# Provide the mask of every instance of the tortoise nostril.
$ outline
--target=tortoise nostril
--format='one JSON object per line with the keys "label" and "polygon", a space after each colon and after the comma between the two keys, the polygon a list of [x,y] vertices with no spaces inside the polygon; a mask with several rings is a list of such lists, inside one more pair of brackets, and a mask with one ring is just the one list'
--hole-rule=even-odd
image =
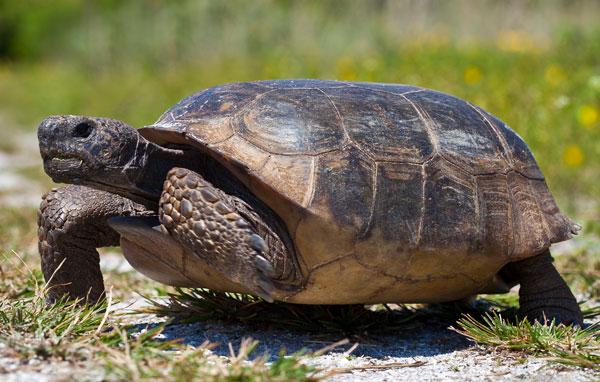
{"label": "tortoise nostril", "polygon": [[74,137],[85,138],[89,137],[92,132],[93,128],[93,125],[88,122],[81,122],[74,127],[73,131],[73,135]]}

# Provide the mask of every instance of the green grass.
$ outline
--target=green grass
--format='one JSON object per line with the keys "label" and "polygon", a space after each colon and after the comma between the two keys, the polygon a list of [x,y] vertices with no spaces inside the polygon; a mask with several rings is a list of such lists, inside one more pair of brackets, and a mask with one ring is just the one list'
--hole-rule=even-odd
{"label": "green grass", "polygon": [[[0,209],[0,217],[4,223],[0,227],[0,241],[2,252],[0,259],[0,343],[7,347],[0,347],[0,358],[10,358],[25,365],[34,362],[50,365],[57,362],[66,361],[77,366],[78,373],[73,378],[85,378],[90,375],[102,375],[104,380],[209,381],[289,381],[320,381],[319,371],[302,363],[313,354],[306,353],[286,354],[282,353],[271,363],[268,354],[255,354],[256,342],[249,339],[243,341],[239,348],[226,358],[209,352],[216,344],[208,343],[196,348],[184,345],[179,341],[165,341],[159,338],[165,323],[139,332],[139,327],[128,324],[135,318],[110,308],[114,306],[112,298],[91,306],[81,304],[77,301],[59,301],[53,304],[47,304],[45,298],[47,287],[39,270],[39,261],[34,244],[36,239],[35,211],[28,209],[5,209]],[[108,274],[107,285],[116,281],[116,287],[123,289],[116,294],[129,299],[135,290],[149,295],[157,285],[135,274]],[[24,252],[16,253],[17,248],[23,248]]]}
{"label": "green grass", "polygon": [[6,257],[1,263],[3,271],[0,275],[0,341],[8,346],[25,358],[32,357],[48,358],[55,357],[65,357],[70,350],[72,342],[101,331],[106,321],[107,304],[103,301],[91,306],[82,304],[78,301],[59,300],[54,304],[47,304],[45,298],[47,287],[39,270],[33,270],[15,253],[13,257]]}
{"label": "green grass", "polygon": [[[93,305],[86,305],[78,301],[60,300],[50,305],[46,301],[47,286],[43,281],[39,271],[31,271],[18,257],[17,261],[10,264],[11,271],[0,274],[0,343],[6,345],[5,351],[0,350],[0,357],[10,357],[25,360],[42,360],[49,362],[62,360],[87,365],[88,372],[102,373],[104,380],[203,381],[320,381],[317,369],[302,363],[310,354],[304,352],[287,355],[282,352],[272,363],[268,354],[253,354],[258,342],[246,338],[235,352],[230,344],[231,354],[224,358],[209,352],[216,345],[208,342],[198,347],[192,347],[181,344],[179,340],[165,341],[158,338],[165,324],[144,330],[140,333],[138,328],[124,323],[124,317],[111,309],[111,298]],[[81,378],[84,374],[73,377]]]}
{"label": "green grass", "polygon": [[538,322],[530,323],[527,319],[516,322],[505,319],[499,312],[485,313],[480,321],[468,315],[458,320],[455,331],[478,343],[494,348],[511,350],[533,355],[546,357],[556,362],[568,365],[600,370],[600,325],[596,324],[583,329],[566,326],[552,322],[544,324]]}
{"label": "green grass", "polygon": [[582,301],[582,312],[585,320],[592,320],[596,323],[583,329],[559,325],[551,322],[544,325],[537,322],[531,323],[526,320],[519,320],[516,315],[518,304],[518,297],[516,293],[485,296],[485,300],[492,304],[492,309],[488,312],[465,315],[457,321],[455,331],[480,344],[497,349],[511,350],[524,354],[547,358],[557,363],[596,370],[600,370],[600,324],[597,319],[600,315],[600,306],[597,306],[598,296],[598,264],[600,252],[598,250],[598,238],[591,233],[580,247],[569,254],[556,257],[556,266],[569,284],[573,291],[590,299],[595,306],[589,307]]}

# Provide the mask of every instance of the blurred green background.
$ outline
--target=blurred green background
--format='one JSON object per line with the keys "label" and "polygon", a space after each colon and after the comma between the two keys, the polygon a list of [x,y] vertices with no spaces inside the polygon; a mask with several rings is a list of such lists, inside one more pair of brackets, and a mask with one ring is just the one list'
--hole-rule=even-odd
{"label": "blurred green background", "polygon": [[[42,118],[51,114],[85,114],[118,118],[138,127],[152,122],[168,107],[191,92],[220,83],[261,79],[302,77],[415,84],[451,93],[480,105],[512,126],[529,143],[561,207],[580,221],[591,222],[599,220],[600,132],[600,1],[458,1],[269,1],[166,1],[0,0],[0,151],[6,158],[20,147],[17,141],[31,135]],[[30,178],[43,177],[39,168],[25,171]]]}

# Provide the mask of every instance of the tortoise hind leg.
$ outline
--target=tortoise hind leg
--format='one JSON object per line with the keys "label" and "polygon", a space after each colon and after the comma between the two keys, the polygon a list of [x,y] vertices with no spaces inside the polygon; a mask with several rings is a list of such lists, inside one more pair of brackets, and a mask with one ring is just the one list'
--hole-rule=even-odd
{"label": "tortoise hind leg", "polygon": [[502,269],[502,274],[509,282],[514,281],[520,283],[519,297],[520,305],[519,313],[523,317],[527,317],[531,321],[545,322],[555,320],[557,323],[583,325],[583,319],[581,311],[573,294],[552,263],[553,260],[548,249],[547,251],[539,255],[519,261],[508,264]]}
{"label": "tortoise hind leg", "polygon": [[211,267],[246,289],[268,301],[283,298],[284,293],[280,287],[287,273],[284,264],[291,262],[278,262],[277,258],[291,259],[291,255],[278,234],[270,226],[252,207],[240,198],[230,195],[215,187],[193,171],[181,168],[175,168],[168,174],[159,206],[159,216],[162,224],[173,238],[189,249]]}

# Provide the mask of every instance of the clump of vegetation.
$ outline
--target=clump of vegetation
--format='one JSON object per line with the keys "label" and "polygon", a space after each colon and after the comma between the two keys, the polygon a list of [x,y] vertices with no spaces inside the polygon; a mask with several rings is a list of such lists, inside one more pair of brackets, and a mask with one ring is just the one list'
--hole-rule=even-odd
{"label": "clump of vegetation", "polygon": [[[566,326],[552,322],[544,324],[537,322],[531,323],[527,320],[519,320],[516,314],[518,306],[518,297],[516,293],[486,296],[484,300],[492,304],[491,311],[464,315],[456,323],[455,331],[480,344],[499,349],[505,349],[547,358],[555,362],[568,365],[600,370],[600,323],[597,322],[585,328]],[[597,247],[597,238],[592,234],[586,240],[582,240],[582,245],[571,253],[556,257],[557,266],[575,293],[592,299],[592,303],[598,299],[597,277],[599,262]],[[600,306],[587,307],[583,302],[582,307],[583,319],[596,321],[600,314]]]}
{"label": "clump of vegetation", "polygon": [[152,306],[141,311],[159,316],[166,316],[184,322],[190,322],[206,320],[217,320],[250,324],[258,324],[263,326],[317,333],[330,333],[340,335],[358,337],[382,330],[391,331],[400,329],[415,318],[423,316],[424,312],[413,306],[396,306],[392,308],[385,304],[368,306],[362,305],[302,305],[279,302],[269,303],[258,297],[238,293],[220,292],[198,288],[190,289],[176,288],[174,293],[168,293],[168,299],[148,300]]}
{"label": "clump of vegetation", "polygon": [[457,327],[452,329],[478,343],[496,348],[519,351],[528,354],[547,357],[553,361],[564,364],[600,370],[600,324],[595,324],[583,329],[551,322],[543,323],[536,322],[530,323],[527,319],[515,322],[505,319],[499,312],[485,313],[480,320],[468,315],[458,320]]}
{"label": "clump of vegetation", "polygon": [[60,300],[53,304],[48,304],[45,299],[47,284],[43,282],[41,272],[37,270],[32,270],[24,260],[15,253],[13,257],[7,257],[1,262],[2,268],[0,275],[0,342],[19,357],[24,358],[60,359],[73,358],[79,359],[84,356],[78,352],[78,346],[73,346],[74,343],[80,344],[103,330],[106,323],[109,305],[104,301],[91,305],[84,304],[79,300],[72,301]]}
{"label": "clump of vegetation", "polygon": [[159,339],[165,324],[146,329],[141,332],[135,326],[123,324],[116,316],[109,299],[93,305],[87,305],[78,300],[74,301],[60,300],[52,304],[46,303],[47,284],[42,282],[40,273],[31,271],[23,274],[19,277],[8,277],[2,274],[0,290],[0,343],[5,344],[11,355],[24,359],[66,360],[88,363],[91,372],[102,373],[107,380],[125,380],[136,381],[145,380],[168,381],[176,380],[207,381],[233,380],[238,381],[316,381],[320,379],[316,369],[301,362],[311,354],[299,353],[288,355],[282,352],[274,362],[269,362],[269,354],[252,356],[258,342],[246,338],[236,352],[230,344],[230,356],[221,357],[209,351],[217,345],[207,342],[198,347],[185,346],[179,340],[169,341]]}
{"label": "clump of vegetation", "polygon": [[100,346],[101,356],[108,379],[135,381],[145,380],[162,381],[309,381],[321,380],[316,369],[301,362],[306,353],[297,353],[287,357],[283,352],[274,362],[269,363],[269,354],[250,358],[259,342],[248,339],[242,341],[236,352],[230,344],[230,354],[226,357],[219,357],[209,351],[217,345],[207,342],[197,347],[184,346],[175,341],[166,342],[155,339],[161,333],[163,326],[159,326],[133,338],[126,330],[118,330],[110,337],[119,343],[119,347]]}
{"label": "clump of vegetation", "polygon": [[104,302],[92,305],[86,305],[78,301],[60,300],[53,304],[48,305],[39,289],[39,284],[34,280],[37,289],[32,296],[0,300],[0,341],[27,356],[40,356],[44,358],[55,356],[64,357],[72,341],[100,331],[105,323],[107,307]]}

